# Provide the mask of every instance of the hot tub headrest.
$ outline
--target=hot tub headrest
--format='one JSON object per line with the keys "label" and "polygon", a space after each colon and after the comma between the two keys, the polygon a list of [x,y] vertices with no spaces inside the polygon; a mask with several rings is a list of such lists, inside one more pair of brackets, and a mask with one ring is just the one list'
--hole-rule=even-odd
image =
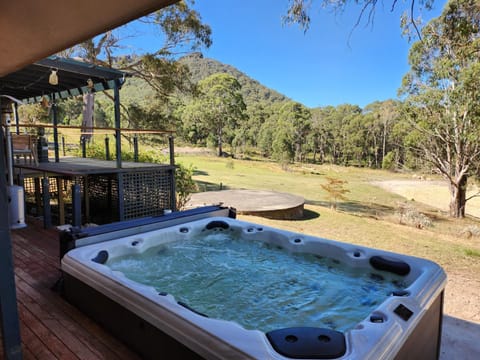
{"label": "hot tub headrest", "polygon": [[401,260],[379,256],[372,256],[369,261],[372,266],[376,269],[390,272],[399,275],[404,276],[410,273],[410,268],[409,264]]}
{"label": "hot tub headrest", "polygon": [[100,250],[97,255],[93,258],[91,260],[97,263],[101,264],[105,264],[108,259],[109,255],[108,251],[104,250]]}
{"label": "hot tub headrest", "polygon": [[220,228],[225,230],[229,228],[230,227],[228,223],[224,221],[219,220],[215,220],[210,222],[206,225],[206,229],[209,230],[217,228]]}
{"label": "hot tub headrest", "polygon": [[327,359],[333,359],[341,357],[346,353],[346,341],[343,333],[329,329],[312,327],[294,327],[292,328],[287,328],[270,331],[266,335],[273,348],[279,353],[290,358]]}

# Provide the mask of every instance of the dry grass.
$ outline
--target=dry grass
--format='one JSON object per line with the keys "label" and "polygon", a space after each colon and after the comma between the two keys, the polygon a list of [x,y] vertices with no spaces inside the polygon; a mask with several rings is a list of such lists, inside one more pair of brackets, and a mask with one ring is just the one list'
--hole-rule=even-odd
{"label": "dry grass", "polygon": [[[449,277],[445,307],[446,313],[466,320],[480,322],[480,303],[477,298],[480,291],[480,234],[465,229],[480,229],[479,219],[470,216],[465,219],[450,219],[444,210],[448,203],[448,191],[440,190],[442,183],[416,180],[422,186],[414,186],[411,175],[390,173],[385,171],[331,166],[290,166],[286,171],[279,165],[268,162],[225,159],[209,156],[179,155],[176,160],[187,165],[192,164],[197,170],[194,179],[200,183],[200,189],[218,190],[220,182],[225,189],[260,189],[293,193],[305,197],[305,219],[293,221],[272,220],[253,216],[239,215],[244,220],[336,240],[429,259],[443,267]],[[338,211],[330,210],[326,193],[320,188],[327,176],[339,178],[348,181],[348,200],[339,203]],[[407,205],[427,217],[433,226],[421,228],[401,224],[399,209]],[[378,186],[383,182],[396,183],[397,189]],[[403,181],[406,186],[405,192],[399,191]]]}

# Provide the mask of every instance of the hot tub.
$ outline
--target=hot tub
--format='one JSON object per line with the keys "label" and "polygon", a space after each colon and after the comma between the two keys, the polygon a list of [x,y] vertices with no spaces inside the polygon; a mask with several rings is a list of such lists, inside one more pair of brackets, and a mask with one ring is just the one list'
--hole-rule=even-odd
{"label": "hot tub", "polygon": [[152,225],[112,232],[116,239],[109,239],[105,234],[86,237],[88,244],[70,250],[62,257],[63,293],[66,299],[77,306],[124,341],[145,358],[158,359],[173,353],[175,358],[244,359],[437,359],[439,354],[443,298],[446,276],[443,270],[431,261],[287,231],[238,220],[228,216],[207,216],[194,219],[189,218],[152,229]]}

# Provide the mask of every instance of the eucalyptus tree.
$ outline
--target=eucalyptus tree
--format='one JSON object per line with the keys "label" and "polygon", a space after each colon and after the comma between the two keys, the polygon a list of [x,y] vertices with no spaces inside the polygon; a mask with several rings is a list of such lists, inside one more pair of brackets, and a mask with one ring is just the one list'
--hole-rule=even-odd
{"label": "eucalyptus tree", "polygon": [[367,128],[367,139],[369,148],[369,154],[373,155],[374,167],[379,168],[388,152],[394,150],[398,145],[393,144],[393,138],[392,129],[399,120],[400,116],[400,102],[391,99],[384,101],[377,101],[367,105],[364,109],[363,113],[364,113],[365,124]]}
{"label": "eucalyptus tree", "polygon": [[271,116],[273,110],[271,104],[264,101],[251,103],[249,106],[247,103],[246,115],[246,119],[240,123],[235,132],[234,144],[240,151],[245,152],[249,146],[253,148],[258,147],[260,130],[265,121]]}
{"label": "eucalyptus tree", "polygon": [[405,111],[413,126],[413,130],[410,134],[410,144],[417,154],[431,163],[434,169],[440,173],[448,183],[450,191],[450,216],[455,217],[465,217],[466,195],[468,178],[473,175],[478,167],[480,158],[480,143],[478,135],[480,130],[480,4],[477,0],[450,0],[439,17],[429,22],[422,30],[423,40],[413,44],[409,56],[411,69],[403,79],[403,93],[408,95],[405,102]]}
{"label": "eucalyptus tree", "polygon": [[339,164],[348,165],[352,155],[355,151],[354,139],[351,137],[356,135],[352,133],[352,126],[351,122],[362,113],[362,109],[359,106],[350,104],[343,104],[331,109],[325,119],[328,124],[329,130],[330,141],[332,161],[335,164]]}
{"label": "eucalyptus tree", "polygon": [[[211,28],[206,24],[202,22],[201,15],[193,7],[196,0],[183,0],[148,15],[135,21],[80,43],[75,46],[60,53],[61,56],[79,58],[86,62],[107,67],[111,67],[128,72],[132,75],[145,81],[154,91],[154,100],[160,109],[170,102],[172,97],[185,93],[192,94],[195,90],[196,86],[191,80],[188,66],[178,61],[178,57],[211,45]],[[143,24],[144,33],[157,35],[158,41],[149,43],[150,49],[132,48],[130,39],[134,37],[141,37],[142,35],[134,25],[139,23]],[[128,107],[122,102],[123,110],[122,115],[128,114]],[[143,108],[145,104],[137,104]]]}
{"label": "eucalyptus tree", "polygon": [[198,83],[198,88],[199,94],[185,107],[184,114],[185,122],[198,128],[205,134],[209,134],[218,149],[218,156],[222,156],[224,143],[232,145],[235,130],[245,118],[246,105],[245,105],[241,91],[241,86],[235,77],[224,73],[216,73],[202,80]]}
{"label": "eucalyptus tree", "polygon": [[[308,136],[308,144],[312,153],[313,151],[313,162],[315,163],[318,161],[321,165],[325,162],[330,149],[329,142],[330,137],[328,129],[328,125],[325,120],[328,109],[334,107],[327,107],[325,108],[315,108],[311,110],[312,116],[311,123],[311,129]],[[318,160],[316,159],[318,154]]]}
{"label": "eucalyptus tree", "polygon": [[311,128],[311,118],[312,116],[310,110],[301,104],[293,101],[289,101],[284,104],[280,110],[279,115],[279,123],[281,128],[285,131],[289,132],[285,138],[281,141],[287,141],[286,138],[290,139],[295,161],[303,161],[305,155],[303,147],[307,140],[307,136]]}

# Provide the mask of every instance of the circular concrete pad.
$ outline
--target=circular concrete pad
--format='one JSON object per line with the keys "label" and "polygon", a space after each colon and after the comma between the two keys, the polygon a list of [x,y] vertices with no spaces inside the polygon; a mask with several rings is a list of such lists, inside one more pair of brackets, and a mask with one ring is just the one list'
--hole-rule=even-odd
{"label": "circular concrete pad", "polygon": [[221,205],[235,208],[238,214],[244,214],[260,216],[273,219],[299,219],[303,218],[304,198],[302,197],[286,193],[260,190],[225,190],[223,191],[215,191],[198,193],[192,194],[191,198],[187,206],[190,207],[196,207],[208,205]]}

